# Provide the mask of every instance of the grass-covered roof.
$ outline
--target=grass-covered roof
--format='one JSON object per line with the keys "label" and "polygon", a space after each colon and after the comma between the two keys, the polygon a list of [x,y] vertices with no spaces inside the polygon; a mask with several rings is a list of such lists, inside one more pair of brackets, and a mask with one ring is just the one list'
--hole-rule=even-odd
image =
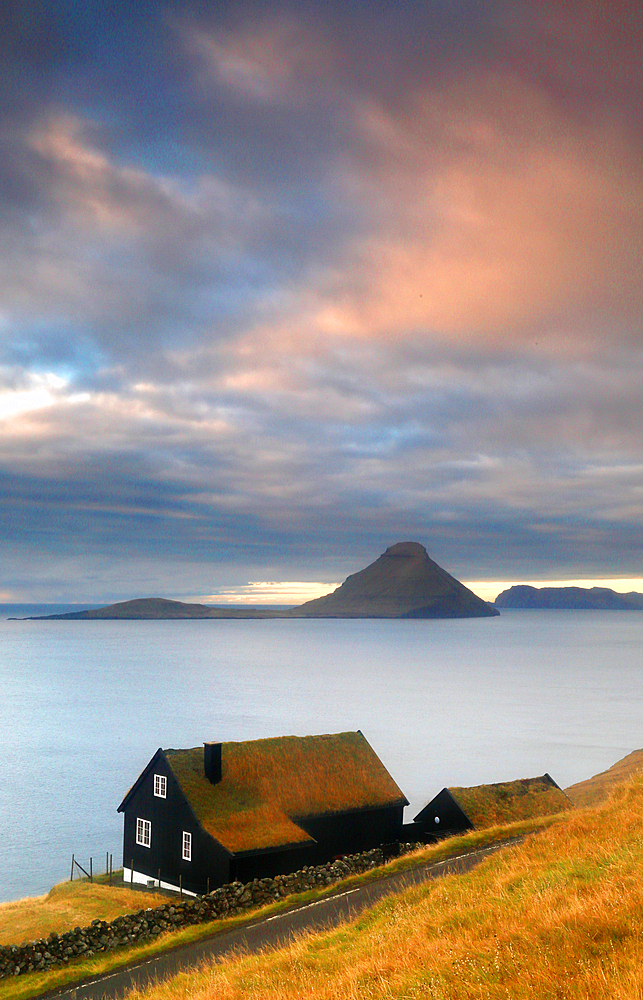
{"label": "grass-covered roof", "polygon": [[452,787],[448,789],[477,829],[505,824],[520,820],[550,815],[570,809],[573,804],[547,773],[541,777],[521,779],[507,782],[469,787]]}
{"label": "grass-covered roof", "polygon": [[222,743],[222,779],[214,786],[204,775],[203,748],[165,751],[168,762],[203,828],[228,849],[234,852],[305,842],[312,839],[296,821],[300,818],[362,808],[407,803],[403,794],[361,733],[349,732],[337,734],[301,737],[291,736],[243,742]]}

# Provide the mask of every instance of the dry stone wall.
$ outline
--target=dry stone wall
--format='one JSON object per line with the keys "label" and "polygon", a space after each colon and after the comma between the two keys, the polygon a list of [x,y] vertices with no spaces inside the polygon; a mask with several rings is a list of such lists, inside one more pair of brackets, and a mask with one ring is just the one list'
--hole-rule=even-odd
{"label": "dry stone wall", "polygon": [[[332,885],[353,874],[361,873],[382,864],[385,858],[381,849],[375,849],[322,865],[306,867],[292,874],[254,880],[246,884],[235,882],[227,884],[202,897],[172,902],[118,917],[109,922],[96,919],[87,927],[70,930],[60,934],[53,932],[47,938],[18,945],[0,946],[0,978],[36,971],[44,971],[67,964],[72,960],[151,940],[164,932],[235,915],[303,891]],[[424,845],[419,844],[400,844],[400,854]]]}

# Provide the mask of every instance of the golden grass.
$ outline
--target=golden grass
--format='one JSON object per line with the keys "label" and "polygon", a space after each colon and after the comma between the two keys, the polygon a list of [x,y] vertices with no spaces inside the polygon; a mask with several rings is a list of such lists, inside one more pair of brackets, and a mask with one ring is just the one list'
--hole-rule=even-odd
{"label": "golden grass", "polygon": [[103,885],[82,880],[57,884],[44,896],[24,899],[0,904],[0,944],[17,944],[47,936],[53,931],[61,933],[77,926],[86,926],[94,919],[112,920],[119,915],[136,911],[142,908],[157,906],[168,900],[160,894],[135,891],[126,888]]}
{"label": "golden grass", "polygon": [[441,1000],[531,1000],[535,997],[574,1000],[627,1000],[643,997],[643,779],[634,779],[601,808],[572,813],[526,843],[495,855],[467,876],[448,877],[390,897],[352,923],[334,931],[305,936],[287,948],[261,955],[234,958],[190,972],[134,996],[155,1000],[326,1000],[406,1000],[426,998]]}
{"label": "golden grass", "polygon": [[405,802],[403,794],[361,733],[349,732],[325,736],[283,737],[222,745],[222,780],[214,787],[203,775],[203,748],[165,751],[168,761],[199,820],[207,831],[232,852],[311,840],[309,836],[296,822],[297,817]]}
{"label": "golden grass", "polygon": [[568,810],[571,805],[567,795],[543,777],[470,787],[450,787],[449,791],[460,805],[476,828],[481,828],[513,822],[524,819],[550,815]]}
{"label": "golden grass", "polygon": [[599,773],[584,781],[575,784],[565,789],[565,792],[576,806],[586,806],[595,805],[605,800],[613,790],[615,785],[631,777],[643,769],[643,750],[636,750],[618,761],[607,770]]}
{"label": "golden grass", "polygon": [[296,894],[257,910],[250,910],[239,915],[162,934],[152,941],[71,961],[67,966],[42,973],[32,973],[0,981],[0,1000],[26,1000],[112,971],[117,968],[153,957],[171,948],[213,936],[261,919],[290,910],[325,897],[377,879],[387,874],[410,869],[426,863],[436,862],[480,848],[510,837],[541,829],[560,821],[560,817],[548,817],[505,827],[465,833],[392,861],[388,865],[353,876],[332,886]]}

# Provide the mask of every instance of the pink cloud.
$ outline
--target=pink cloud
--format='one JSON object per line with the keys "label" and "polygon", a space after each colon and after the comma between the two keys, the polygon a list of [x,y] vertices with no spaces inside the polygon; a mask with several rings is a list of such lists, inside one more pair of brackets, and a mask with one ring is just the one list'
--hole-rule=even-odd
{"label": "pink cloud", "polygon": [[312,75],[318,74],[328,64],[329,50],[297,21],[286,17],[271,17],[248,23],[239,31],[209,30],[192,26],[183,31],[186,46],[210,75],[229,88],[252,100],[261,102],[300,101],[308,91]]}
{"label": "pink cloud", "polygon": [[402,108],[391,110],[372,101],[357,108],[354,158],[344,170],[345,189],[370,219],[370,233],[346,244],[340,277],[321,290],[312,325],[321,334],[393,339],[420,336],[498,343],[548,341],[564,352],[601,337],[600,328],[609,322],[612,334],[638,335],[643,308],[643,291],[638,274],[643,245],[643,179],[640,169],[640,144],[623,115],[604,107],[590,115],[573,115],[548,92],[513,72],[479,72],[432,89],[429,84],[410,95]]}

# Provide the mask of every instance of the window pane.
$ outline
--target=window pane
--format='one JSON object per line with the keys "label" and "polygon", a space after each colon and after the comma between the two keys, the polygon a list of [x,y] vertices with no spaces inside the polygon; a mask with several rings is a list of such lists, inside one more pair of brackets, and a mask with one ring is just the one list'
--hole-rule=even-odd
{"label": "window pane", "polygon": [[136,844],[143,846],[150,847],[151,843],[151,822],[137,817],[136,838]]}

